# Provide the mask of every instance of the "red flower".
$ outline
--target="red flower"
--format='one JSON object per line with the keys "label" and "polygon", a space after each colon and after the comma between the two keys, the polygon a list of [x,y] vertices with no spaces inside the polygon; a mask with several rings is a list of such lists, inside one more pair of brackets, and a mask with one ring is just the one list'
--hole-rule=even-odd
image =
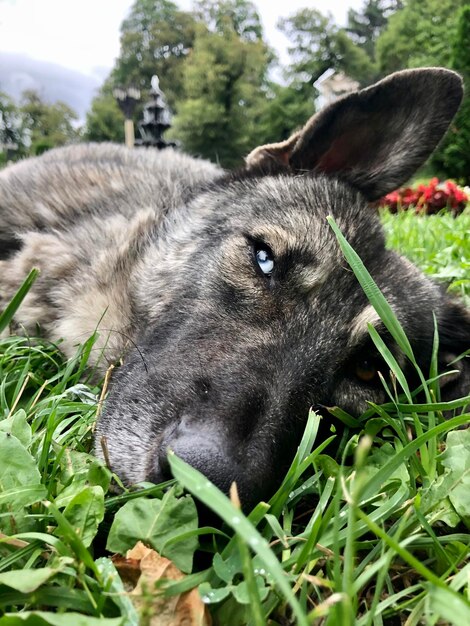
{"label": "red flower", "polygon": [[396,212],[399,208],[406,209],[413,208],[416,212],[431,213],[435,213],[447,207],[455,213],[461,212],[465,207],[466,203],[470,201],[470,197],[452,181],[448,180],[440,184],[438,178],[435,177],[431,179],[427,185],[420,184],[414,189],[410,187],[402,188],[394,191],[386,195],[379,203],[379,205],[388,206],[392,212]]}

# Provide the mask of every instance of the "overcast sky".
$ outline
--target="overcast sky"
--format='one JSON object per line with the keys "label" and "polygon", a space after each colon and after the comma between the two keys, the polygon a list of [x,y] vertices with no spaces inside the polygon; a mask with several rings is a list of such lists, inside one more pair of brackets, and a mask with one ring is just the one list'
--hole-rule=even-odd
{"label": "overcast sky", "polygon": [[[119,27],[133,2],[129,0],[0,0],[0,52],[20,53],[38,60],[51,62],[101,79],[113,65],[113,61],[119,52]],[[275,28],[277,20],[307,6],[317,8],[326,14],[329,10],[340,24],[345,24],[348,7],[360,8],[364,0],[267,0],[255,0],[263,21],[266,37],[271,45],[280,52],[285,49],[286,39]],[[191,0],[175,0],[184,9],[189,9],[192,4]]]}

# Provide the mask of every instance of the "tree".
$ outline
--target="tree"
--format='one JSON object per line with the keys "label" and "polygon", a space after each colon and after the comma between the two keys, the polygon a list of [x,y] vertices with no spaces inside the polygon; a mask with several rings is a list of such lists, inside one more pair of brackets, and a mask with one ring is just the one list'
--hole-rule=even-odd
{"label": "tree", "polygon": [[464,6],[460,12],[457,27],[457,31],[452,50],[452,67],[462,75],[467,88],[461,107],[454,120],[444,142],[434,156],[432,163],[448,177],[459,179],[462,183],[470,185],[470,96],[468,90],[470,82],[470,6]]}
{"label": "tree", "polygon": [[283,33],[291,40],[292,44],[288,49],[292,59],[291,63],[288,69],[288,74],[293,80],[310,85],[318,79],[327,69],[331,68],[344,71],[347,75],[363,84],[369,83],[374,77],[375,69],[373,64],[363,49],[355,45],[344,30],[340,28],[334,23],[331,15],[325,16],[316,9],[302,9],[289,18],[280,19],[278,26]]}
{"label": "tree", "polygon": [[16,104],[7,94],[0,92],[0,162],[2,163],[10,159],[15,159],[23,155],[25,151],[25,137],[20,112]]}
{"label": "tree", "polygon": [[22,127],[29,136],[30,142],[30,152],[35,155],[39,154],[53,147],[65,145],[78,139],[79,133],[74,124],[78,118],[77,114],[66,104],[59,101],[53,104],[45,103],[35,91],[29,90],[22,94],[22,103],[19,109],[22,119]]}
{"label": "tree", "polygon": [[450,67],[452,60],[452,46],[448,44],[455,38],[458,10],[468,0],[408,0],[403,9],[395,13],[390,17],[387,27],[377,40],[376,51],[380,70],[385,73],[396,71],[405,68],[440,65]]}
{"label": "tree", "polygon": [[403,8],[403,2],[400,0],[366,0],[363,7],[360,11],[349,9],[348,14],[348,24],[346,30],[351,39],[365,50],[371,60],[375,60],[375,45],[378,38],[385,28],[388,22],[390,15]]}
{"label": "tree", "polygon": [[207,26],[210,31],[215,32],[223,33],[229,28],[239,35],[243,41],[259,41],[263,39],[261,20],[256,8],[253,3],[246,0],[196,0],[194,4],[194,14],[199,21]]}
{"label": "tree", "polygon": [[146,93],[150,88],[151,77],[156,73],[159,77],[161,86],[171,107],[176,109],[176,103],[183,98],[183,63],[193,45],[195,34],[195,21],[192,15],[180,10],[171,0],[135,0],[129,15],[121,24],[121,51],[110,77],[110,86],[125,86],[134,85]]}
{"label": "tree", "polygon": [[87,114],[85,131],[84,136],[86,140],[100,142],[105,141],[124,142],[124,116],[111,93],[103,91],[93,100],[90,111]]}
{"label": "tree", "polygon": [[288,138],[297,130],[301,128],[314,113],[314,105],[312,100],[304,97],[302,86],[294,84],[286,86],[272,82],[267,85],[265,98],[260,100],[254,123],[255,129],[250,148],[260,145],[281,141]]}
{"label": "tree", "polygon": [[222,32],[211,32],[201,24],[199,24],[193,50],[185,65],[184,72],[184,86],[186,97],[179,105],[171,136],[179,140],[188,152],[208,158],[227,166],[240,165],[242,156],[247,153],[253,144],[255,114],[260,98],[265,98],[262,88],[268,64],[268,50],[262,41],[243,41],[230,24],[225,24]]}

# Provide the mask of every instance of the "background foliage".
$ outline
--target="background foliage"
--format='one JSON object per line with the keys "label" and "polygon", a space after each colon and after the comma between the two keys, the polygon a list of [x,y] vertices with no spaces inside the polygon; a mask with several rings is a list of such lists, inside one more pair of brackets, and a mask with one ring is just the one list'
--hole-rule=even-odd
{"label": "background foliage", "polygon": [[468,184],[470,183],[470,95],[469,87],[470,83],[470,4],[461,8],[457,25],[457,29],[452,50],[451,66],[462,75],[467,87],[462,105],[451,127],[447,136],[432,160],[438,171],[451,172],[454,177]]}
{"label": "background foliage", "polygon": [[[312,83],[328,68],[344,72],[364,86],[393,71],[410,67],[443,65],[460,71],[469,83],[470,47],[468,40],[469,0],[364,0],[361,10],[349,10],[346,27],[339,27],[330,15],[308,7],[279,18],[278,28],[289,38],[289,62],[282,68],[275,53],[266,42],[258,10],[250,0],[194,0],[191,11],[184,11],[172,0],[136,0],[121,27],[121,50],[114,67],[93,101],[83,124],[65,104],[43,102],[40,95],[29,92],[17,104],[0,92],[0,145],[15,144],[17,149],[0,151],[0,163],[74,141],[123,141],[123,117],[112,96],[113,87],[132,85],[141,88],[142,98],[134,113],[135,122],[140,118],[153,75],[157,74],[175,120],[170,136],[186,151],[230,167],[240,165],[247,152],[260,143],[282,140],[302,125],[315,110],[316,91]],[[467,98],[446,142],[430,164],[429,173],[455,178],[467,185],[470,179],[469,140],[470,109]]]}

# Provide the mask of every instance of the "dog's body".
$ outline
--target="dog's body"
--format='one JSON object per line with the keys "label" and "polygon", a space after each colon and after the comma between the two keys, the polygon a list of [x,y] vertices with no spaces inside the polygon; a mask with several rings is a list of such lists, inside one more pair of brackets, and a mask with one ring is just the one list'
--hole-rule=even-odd
{"label": "dog's body", "polygon": [[[462,93],[459,77],[443,70],[405,71],[335,104],[311,120],[303,130],[284,143],[257,148],[248,158],[245,171],[228,176],[213,165],[172,152],[134,151],[111,145],[69,147],[8,168],[0,174],[0,305],[5,304],[33,265],[42,272],[15,320],[31,332],[38,321],[51,339],[65,338],[64,351],[68,354],[97,327],[107,361],[125,356],[98,427],[98,439],[105,435],[112,467],[127,481],[160,480],[167,475],[166,452],[169,446],[226,490],[234,479],[247,503],[271,491],[292,457],[311,405],[337,405],[358,414],[370,399],[380,403],[385,397],[376,371],[382,366],[366,329],[371,322],[384,337],[406,370],[405,359],[394,345],[345,262],[325,216],[332,215],[385,294],[409,336],[419,362],[426,368],[431,354],[435,313],[441,333],[440,362],[442,368],[470,346],[470,320],[465,310],[403,258],[385,248],[381,225],[368,203],[402,183],[434,148],[456,111]],[[443,394],[452,397],[468,391],[468,366],[459,364],[460,374],[443,383]]]}
{"label": "dog's body", "polygon": [[[15,321],[32,333],[39,322],[43,332],[54,341],[65,339],[61,346],[68,357],[75,353],[77,344],[82,342],[97,329],[102,329],[91,360],[100,358],[100,348],[105,348],[100,368],[122,357],[136,331],[134,290],[143,282],[138,273],[142,263],[142,252],[148,247],[149,237],[159,238],[172,220],[184,223],[186,203],[195,186],[213,179],[220,172],[214,165],[169,150],[164,152],[141,150],[130,151],[120,146],[110,144],[90,145],[85,144],[55,150],[44,154],[41,158],[25,161],[3,171],[1,175],[0,248],[7,260],[0,261],[0,306],[6,304],[31,267],[40,267],[41,277],[28,296]],[[11,245],[20,247],[19,253],[12,255]]]}

